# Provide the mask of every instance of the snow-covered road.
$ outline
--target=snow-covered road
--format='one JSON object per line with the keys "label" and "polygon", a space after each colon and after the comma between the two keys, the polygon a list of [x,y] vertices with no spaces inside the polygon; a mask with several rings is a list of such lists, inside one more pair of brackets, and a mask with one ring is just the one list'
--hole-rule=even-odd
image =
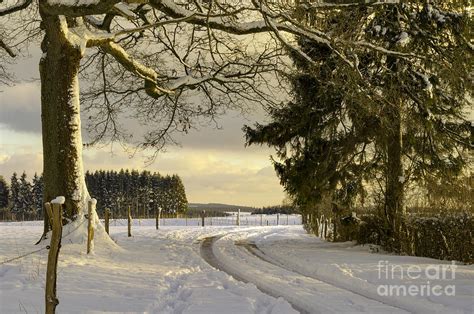
{"label": "snow-covered road", "polygon": [[[403,310],[368,298],[287,269],[279,265],[275,262],[271,263],[263,258],[259,257],[257,253],[253,254],[250,243],[242,241],[238,243],[231,241],[225,241],[228,236],[217,236],[206,238],[201,244],[201,254],[208,263],[242,281],[254,283],[261,291],[275,297],[282,297],[290,303],[292,307],[302,313],[408,313]],[[239,233],[231,233],[231,238]]]}
{"label": "snow-covered road", "polygon": [[[356,246],[351,243],[329,243],[305,233],[301,226],[243,227],[203,227],[165,226],[156,231],[152,221],[141,221],[141,226],[134,226],[131,238],[127,237],[126,226],[111,226],[111,235],[117,245],[97,242],[93,255],[85,255],[85,245],[64,240],[59,259],[58,294],[59,302],[58,313],[96,313],[111,312],[144,313],[211,314],[216,313],[237,314],[250,313],[281,314],[302,312],[315,313],[399,313],[405,311],[417,313],[474,313],[474,267],[470,265],[456,265],[455,279],[432,280],[424,274],[415,279],[407,277],[407,267],[418,267],[425,270],[438,266],[451,266],[450,262],[423,258],[391,255],[382,253],[371,253],[367,247]],[[43,311],[44,278],[47,255],[46,250],[3,264],[5,260],[39,249],[33,244],[43,230],[40,224],[0,223],[0,313],[34,313]],[[455,295],[383,296],[378,292],[380,285],[391,284],[420,286],[427,283],[456,286]],[[202,242],[213,250],[205,249],[219,267],[211,267],[202,256]],[[380,265],[401,267],[401,272],[390,273],[390,278],[380,273]],[[211,240],[204,239],[217,238],[213,244]],[[243,279],[247,284],[235,279]]]}

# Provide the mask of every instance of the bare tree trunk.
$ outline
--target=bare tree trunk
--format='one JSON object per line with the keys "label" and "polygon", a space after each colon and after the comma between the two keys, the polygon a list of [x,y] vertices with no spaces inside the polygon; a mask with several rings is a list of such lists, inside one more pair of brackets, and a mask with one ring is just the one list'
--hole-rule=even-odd
{"label": "bare tree trunk", "polygon": [[405,180],[403,167],[402,154],[402,132],[401,109],[401,105],[398,101],[389,111],[388,119],[391,121],[391,128],[387,130],[387,161],[386,176],[385,211],[391,230],[392,229],[395,239],[398,239],[401,229],[401,219],[405,211],[404,208],[404,184]]}
{"label": "bare tree trunk", "polygon": [[[45,34],[42,44],[43,55],[40,61],[41,91],[41,110],[43,145],[44,200],[49,201],[58,196],[64,196],[66,200],[64,207],[64,219],[73,221],[78,215],[83,213],[89,195],[86,187],[82,162],[82,145],[80,111],[78,72],[82,55],[81,48],[76,44],[71,44],[68,39],[66,18],[57,16],[49,16],[43,13],[40,6],[40,12],[42,17]],[[50,230],[48,215],[45,212],[44,223],[44,233]]]}

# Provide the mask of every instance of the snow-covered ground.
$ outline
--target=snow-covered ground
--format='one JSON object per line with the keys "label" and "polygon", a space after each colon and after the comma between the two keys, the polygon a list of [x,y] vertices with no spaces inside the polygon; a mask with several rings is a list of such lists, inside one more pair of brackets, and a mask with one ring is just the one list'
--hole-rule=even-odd
{"label": "snow-covered ground", "polygon": [[[153,220],[135,221],[131,238],[127,237],[126,226],[111,224],[111,234],[117,245],[99,241],[91,255],[85,254],[85,244],[71,244],[65,239],[60,253],[58,277],[58,313],[92,313],[107,312],[166,313],[296,313],[295,307],[311,313],[369,312],[374,313],[389,312],[448,313],[455,312],[474,313],[474,267],[457,265],[453,280],[430,280],[433,284],[455,285],[455,295],[391,297],[377,294],[378,286],[390,284],[421,286],[427,282],[426,273],[417,279],[411,279],[395,271],[393,278],[385,276],[385,267],[399,265],[404,271],[411,265],[426,270],[435,265],[450,265],[450,263],[431,259],[370,253],[367,247],[354,246],[350,243],[333,244],[305,234],[300,225],[276,226],[205,226],[170,226],[171,221],[156,231]],[[10,262],[4,261],[41,248],[33,244],[41,235],[42,227],[39,223],[0,223],[0,313],[35,313],[44,311],[44,282],[47,254],[47,249]],[[201,257],[201,244],[205,238],[216,236],[212,251],[220,262],[250,283],[243,283],[212,267]],[[383,265],[380,277],[378,264]]]}
{"label": "snow-covered ground", "polygon": [[[226,263],[231,265],[244,277],[261,277],[273,289],[286,289],[287,300],[302,298],[307,293],[310,297],[306,305],[311,305],[316,313],[318,306],[323,314],[332,310],[336,313],[345,312],[369,312],[374,313],[391,312],[395,309],[399,312],[430,313],[474,313],[474,266],[432,259],[379,253],[371,253],[373,248],[366,246],[357,246],[350,242],[342,243],[329,243],[313,236],[307,235],[301,228],[291,227],[277,227],[266,230],[248,230],[231,233],[221,238],[216,244],[216,254]],[[251,258],[231,243],[246,243],[255,244],[255,250],[249,245],[251,253],[260,257],[260,261]],[[313,283],[307,278],[316,279]],[[381,307],[381,303],[390,307]],[[348,293],[341,293],[340,288]],[[369,302],[376,300],[379,304]],[[349,310],[343,307],[349,305]],[[268,266],[268,262],[274,265]],[[268,278],[269,273],[273,274]]]}

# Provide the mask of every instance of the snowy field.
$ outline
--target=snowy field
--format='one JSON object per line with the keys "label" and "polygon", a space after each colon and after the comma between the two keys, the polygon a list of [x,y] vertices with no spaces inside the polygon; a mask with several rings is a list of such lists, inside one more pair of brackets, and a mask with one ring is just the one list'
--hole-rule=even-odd
{"label": "snowy field", "polygon": [[[86,246],[65,238],[60,254],[58,276],[58,313],[99,313],[103,312],[158,313],[297,313],[297,310],[306,313],[474,313],[474,266],[455,265],[453,279],[447,271],[448,278],[433,278],[436,269],[448,269],[452,263],[424,258],[398,256],[371,252],[368,247],[355,246],[351,243],[329,243],[305,233],[300,225],[258,227],[259,220],[253,220],[257,226],[216,226],[214,220],[212,227],[184,226],[182,221],[174,220],[180,226],[172,226],[172,220],[162,223],[160,230],[155,229],[153,220],[135,220],[131,238],[127,237],[126,227],[119,221],[111,226],[111,234],[116,244],[98,240],[92,255],[85,254]],[[42,226],[37,222],[22,223],[0,223],[0,313],[40,313],[44,311],[44,280],[47,256],[46,249],[16,260],[9,259],[43,248],[34,244],[41,234]],[[428,283],[433,287],[440,285],[441,295],[392,296],[381,293],[380,286],[392,285],[421,287]],[[211,252],[221,267],[247,283],[236,280],[225,272],[213,268],[203,259],[201,244],[212,237]],[[451,290],[445,291],[446,286],[455,286],[455,295],[450,295]],[[286,222],[286,216],[281,216],[280,222]]]}

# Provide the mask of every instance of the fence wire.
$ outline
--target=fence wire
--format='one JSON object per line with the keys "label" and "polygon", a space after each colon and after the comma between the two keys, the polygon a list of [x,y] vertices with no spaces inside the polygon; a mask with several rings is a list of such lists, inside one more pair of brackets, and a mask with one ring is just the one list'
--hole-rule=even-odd
{"label": "fence wire", "polygon": [[[45,250],[49,249],[50,247],[51,246],[47,245],[46,246],[36,250],[17,256],[13,258],[7,259],[1,262],[0,261],[0,265],[5,265],[3,264],[9,263],[16,260],[19,260],[26,257]],[[83,225],[86,221],[85,219],[84,221],[77,226],[72,230],[66,234],[61,236],[61,240],[68,236],[74,232],[79,229],[79,227]]]}
{"label": "fence wire", "polygon": [[[253,219],[246,219],[249,217],[240,216],[240,226],[254,226],[277,225],[277,219],[274,217],[257,218],[257,220]],[[226,217],[205,217],[205,224],[209,226],[231,226],[237,224],[237,216],[228,216]],[[36,250],[11,258],[5,260],[0,263],[2,265],[15,261],[40,252],[49,249],[49,245]],[[192,226],[194,221],[196,226],[200,226],[201,222],[201,218],[193,217],[182,217],[178,219],[186,220],[186,226]],[[125,219],[115,218],[109,221],[115,225],[126,226]],[[168,224],[172,226],[174,225],[171,221],[176,218],[162,218],[160,220],[160,225],[165,226],[168,219]],[[71,234],[81,227],[87,220],[84,221],[66,234],[61,236],[61,239],[63,239]],[[280,225],[289,225],[287,217],[283,218],[283,214],[280,219]],[[292,219],[294,224],[297,224],[296,220]]]}

